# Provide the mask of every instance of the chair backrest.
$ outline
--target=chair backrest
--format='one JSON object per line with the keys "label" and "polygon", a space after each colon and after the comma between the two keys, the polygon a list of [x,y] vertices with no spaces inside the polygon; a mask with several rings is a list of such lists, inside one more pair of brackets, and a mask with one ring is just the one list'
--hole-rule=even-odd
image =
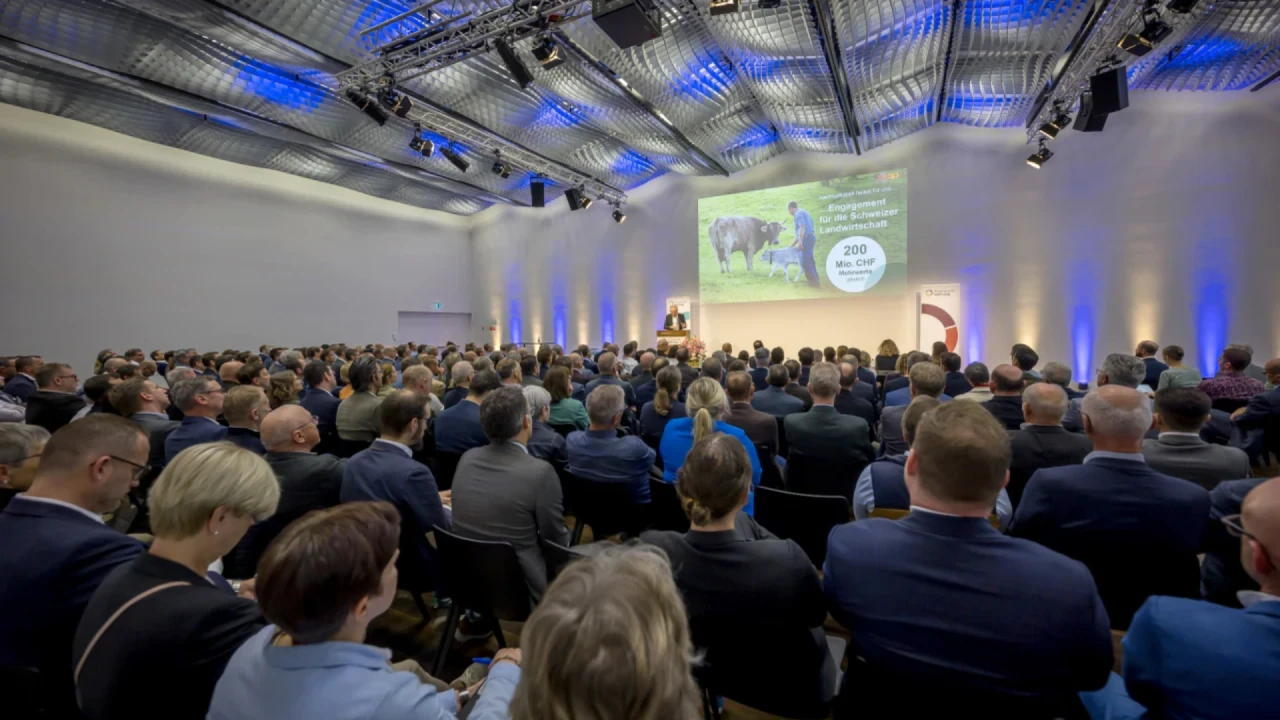
{"label": "chair backrest", "polygon": [[826,680],[823,676],[823,664],[828,650],[825,642],[819,642],[810,628],[776,625],[764,618],[752,623],[750,632],[744,632],[740,619],[705,617],[690,618],[692,642],[704,659],[693,671],[700,685],[714,693],[764,713],[791,718],[827,718],[830,712],[830,703],[823,701]]}
{"label": "chair backrest", "polygon": [[434,530],[437,548],[437,555],[443,588],[455,604],[497,619],[519,622],[527,619],[532,609],[527,582],[514,547],[506,542],[473,540],[459,536],[436,526]]}
{"label": "chair backrest", "polygon": [[570,548],[548,540],[540,539],[539,542],[546,565],[547,571],[547,581],[548,585],[555,580],[563,569],[573,562],[586,556],[573,552]]}
{"label": "chair backrest", "polygon": [[47,692],[46,685],[37,668],[17,666],[0,666],[0,696],[3,700],[6,717],[23,718],[34,718],[45,717]]}
{"label": "chair backrest", "polygon": [[785,424],[785,417],[777,417],[776,420],[778,432],[778,450],[777,455],[784,458],[789,457],[789,445],[786,437]]}
{"label": "chair backrest", "polygon": [[786,489],[791,492],[818,495],[837,495],[851,499],[858,476],[866,466],[865,460],[856,462],[818,458],[795,451],[788,457],[786,472]]}
{"label": "chair backrest", "polygon": [[397,561],[398,579],[398,587],[419,594],[436,590],[437,572],[435,558],[431,556],[424,556],[424,545],[429,553],[431,548],[425,543],[425,532],[417,524],[413,517],[401,512],[401,526],[399,542],[399,557]]}
{"label": "chair backrest", "polygon": [[341,458],[349,458],[362,451],[370,447],[371,442],[338,438],[336,442],[334,456]]}
{"label": "chair backrest", "polygon": [[451,489],[456,470],[461,458],[461,454],[449,452],[437,451],[434,456],[434,474],[438,489],[442,491]]}
{"label": "chair backrest", "polygon": [[793,540],[804,550],[816,567],[822,567],[827,551],[827,539],[832,528],[850,521],[852,517],[848,497],[801,494],[768,488],[761,486],[756,489],[754,515],[756,520],[778,537]]}
{"label": "chair backrest", "polygon": [[785,489],[785,485],[781,471],[778,466],[774,454],[767,445],[756,444],[755,448],[762,469],[761,486],[777,489]]}
{"label": "chair backrest", "polygon": [[560,424],[548,423],[550,428],[563,437],[566,437],[571,433],[577,430],[577,426],[570,424]]}
{"label": "chair backrest", "polygon": [[645,528],[645,506],[633,503],[631,487],[623,483],[593,481],[574,474],[580,492],[578,506],[578,522],[591,527],[593,536],[597,540],[622,532],[635,535]]}
{"label": "chair backrest", "polygon": [[673,484],[668,483],[661,479],[651,477],[649,481],[651,501],[649,512],[649,522],[651,527],[658,530],[666,530],[680,532],[687,532],[690,528],[690,521],[683,509],[681,500]]}
{"label": "chair backrest", "polygon": [[1223,411],[1228,413],[1232,413],[1236,410],[1248,406],[1248,399],[1223,398],[1213,399],[1211,407],[1214,409]]}

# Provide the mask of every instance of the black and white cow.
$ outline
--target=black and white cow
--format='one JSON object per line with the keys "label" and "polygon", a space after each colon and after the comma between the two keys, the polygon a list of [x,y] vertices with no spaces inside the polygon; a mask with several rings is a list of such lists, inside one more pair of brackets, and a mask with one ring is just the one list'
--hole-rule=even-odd
{"label": "black and white cow", "polygon": [[753,258],[765,245],[778,245],[778,236],[784,227],[782,223],[765,221],[756,217],[744,216],[718,217],[710,223],[708,230],[709,241],[715,251],[719,261],[721,273],[731,272],[730,259],[732,253],[741,251],[745,256],[745,264],[748,271],[753,270]]}

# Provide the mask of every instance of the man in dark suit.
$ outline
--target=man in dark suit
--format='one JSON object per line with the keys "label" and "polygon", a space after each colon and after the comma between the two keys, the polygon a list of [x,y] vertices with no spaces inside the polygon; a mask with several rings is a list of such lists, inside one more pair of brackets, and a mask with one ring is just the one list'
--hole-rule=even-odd
{"label": "man in dark suit", "polygon": [[945,352],[940,358],[945,374],[946,381],[944,387],[944,394],[954,398],[958,397],[972,390],[974,388],[961,370],[961,357],[953,352]]}
{"label": "man in dark suit", "polygon": [[640,354],[637,367],[632,371],[629,382],[638,393],[640,387],[653,380],[655,372],[653,368],[656,358],[653,352],[646,351]]}
{"label": "man in dark suit", "polygon": [[769,350],[763,347],[755,349],[754,359],[755,361],[755,367],[749,371],[756,391],[764,391],[768,386],[767,380],[769,368]]}
{"label": "man in dark suit", "polygon": [[149,449],[147,436],[135,423],[115,415],[95,414],[63,427],[48,440],[33,484],[27,492],[13,498],[0,516],[0,617],[0,665],[36,667],[48,691],[41,697],[57,717],[76,717],[71,664],[72,641],[81,616],[92,594],[109,572],[145,551],[142,543],[102,524],[101,514],[115,510],[146,465]]}
{"label": "man in dark suit", "polygon": [[770,414],[756,409],[751,405],[755,390],[751,376],[745,371],[729,372],[726,382],[726,388],[730,401],[730,406],[722,417],[726,423],[741,428],[753,444],[766,446],[776,456],[778,452],[778,428],[776,418]]}
{"label": "man in dark suit", "polygon": [[27,396],[25,418],[27,424],[39,426],[52,433],[70,422],[86,408],[85,400],[77,395],[77,376],[71,366],[60,363],[47,363],[40,367],[35,374],[39,389]]}
{"label": "man in dark suit", "polygon": [[[1141,360],[1134,356],[1121,353],[1112,353],[1105,357],[1095,376],[1095,385],[1099,388],[1106,385],[1115,385],[1123,387],[1138,389],[1145,372],[1145,367]],[[1064,428],[1071,432],[1084,432],[1082,408],[1083,398],[1071,399],[1070,407],[1063,421]]]}
{"label": "man in dark suit", "polygon": [[671,305],[665,318],[664,325],[664,330],[683,330],[687,329],[687,322],[682,314],[675,305]]}
{"label": "man in dark suit", "polygon": [[877,423],[877,418],[874,387],[860,381],[857,374],[858,366],[850,361],[840,362],[840,390],[835,399],[834,406],[841,414],[854,416],[862,418],[871,427],[875,427]]}
{"label": "man in dark suit", "polygon": [[599,375],[586,384],[586,392],[589,396],[594,389],[603,385],[613,385],[623,389],[626,403],[633,413],[638,411],[636,394],[634,388],[628,383],[619,379],[617,375],[622,365],[613,352],[605,352],[600,355],[598,361]]}
{"label": "man in dark suit", "polygon": [[[908,451],[909,446],[902,434],[902,420],[906,405],[884,407],[880,417],[880,457],[904,454]],[[916,397],[925,396],[941,400],[942,390],[945,383],[945,377],[941,367],[931,362],[915,362],[908,374],[909,384],[907,389],[912,399]]]}
{"label": "man in dark suit", "polygon": [[262,439],[268,450],[264,457],[280,481],[281,493],[276,515],[284,520],[279,529],[310,511],[331,507],[339,503],[347,461],[330,455],[317,454],[312,451],[320,441],[319,427],[313,415],[300,405],[284,405],[269,413],[262,423]]}
{"label": "man in dark suit", "polygon": [[1248,433],[1263,430],[1269,423],[1274,424],[1280,422],[1280,357],[1267,362],[1265,366],[1265,376],[1274,389],[1252,396],[1245,408],[1235,411],[1231,417],[1233,423],[1240,431]]}
{"label": "man in dark suit", "polygon": [[1023,394],[1023,410],[1025,421],[1021,429],[1011,434],[1012,459],[1007,490],[1015,510],[1020,501],[1027,483],[1033,474],[1040,469],[1068,465],[1080,465],[1093,449],[1092,440],[1081,434],[1067,432],[1060,424],[1068,406],[1067,396],[1061,387],[1046,380],[1027,387]]}
{"label": "man in dark suit", "polygon": [[1069,401],[1083,397],[1085,393],[1071,388],[1072,376],[1072,369],[1063,363],[1055,362],[1049,362],[1044,365],[1042,371],[1043,382],[1055,384],[1064,390]]}
{"label": "man in dark suit", "polygon": [[1280,480],[1272,479],[1249,492],[1240,514],[1223,520],[1234,536],[1245,570],[1258,582],[1260,590],[1239,593],[1245,609],[1233,609],[1189,599],[1152,596],[1136,615],[1124,640],[1124,678],[1113,675],[1105,690],[1081,696],[1093,718],[1274,718],[1278,699],[1275,679],[1280,672],[1280,656],[1273,650],[1280,645],[1280,569],[1275,560],[1280,543]]}
{"label": "man in dark suit", "polygon": [[181,409],[184,415],[181,425],[169,433],[165,443],[165,458],[166,464],[183,450],[194,445],[222,440],[227,436],[227,428],[219,424],[216,419],[222,412],[225,396],[225,392],[215,378],[198,375],[171,385],[171,395],[175,404]]}
{"label": "man in dark suit", "polygon": [[1145,373],[1143,383],[1153,390],[1158,387],[1161,373],[1170,368],[1168,365],[1159,360],[1157,356],[1160,350],[1159,346],[1155,341],[1146,340],[1139,343],[1134,354],[1143,361],[1145,366]]}
{"label": "man in dark suit", "polygon": [[822,362],[812,367],[808,389],[815,403],[808,412],[788,415],[785,421],[785,431],[791,453],[800,453],[809,457],[860,464],[872,461],[874,457],[870,436],[870,425],[860,417],[840,414],[833,405],[839,389],[839,371],[834,364]]}
{"label": "man in dark suit", "polygon": [[6,380],[4,387],[5,392],[17,398],[25,401],[31,394],[37,391],[38,387],[35,377],[35,373],[41,364],[32,356],[20,356],[14,362],[15,374]]}
{"label": "man in dark suit", "polygon": [[167,389],[157,387],[153,382],[142,377],[136,377],[117,385],[109,392],[110,402],[120,411],[121,415],[130,419],[140,426],[147,435],[150,442],[150,450],[147,464],[156,471],[165,465],[164,443],[169,433],[180,426],[181,422],[170,420],[166,412],[170,402]]}
{"label": "man in dark suit", "polygon": [[523,355],[519,361],[521,373],[521,385],[524,387],[534,386],[541,387],[541,381],[538,374],[538,365],[536,357],[532,355]]}
{"label": "man in dark suit", "polygon": [[395,505],[402,518],[402,534],[412,534],[412,544],[420,551],[415,564],[431,566],[432,551],[425,536],[435,524],[447,529],[451,526],[450,516],[443,507],[449,502],[449,492],[439,492],[431,470],[412,458],[412,447],[421,443],[426,426],[428,408],[426,399],[410,390],[398,390],[385,397],[379,410],[382,433],[368,449],[361,451],[347,461],[340,492],[340,502],[365,501],[384,501]]}
{"label": "man in dark suit", "polygon": [[804,387],[808,386],[810,375],[815,358],[815,353],[813,349],[809,347],[803,347],[797,354],[800,365],[800,374],[796,381],[799,386]]}
{"label": "man in dark suit", "polygon": [[341,402],[333,393],[338,384],[329,365],[319,361],[311,361],[304,367],[304,379],[308,387],[300,399],[300,405],[316,418],[321,436],[331,436],[336,434],[336,420],[338,408]]}
{"label": "man in dark suit", "polygon": [[1090,393],[1083,401],[1084,430],[1095,446],[1082,465],[1042,469],[1030,478],[1010,528],[1011,535],[1033,540],[1085,563],[1092,571],[1114,628],[1126,630],[1134,612],[1149,595],[1160,594],[1199,597],[1199,565],[1198,560],[1209,510],[1208,492],[1192,483],[1158,473],[1147,465],[1141,453],[1143,436],[1151,424],[1151,413],[1144,395],[1130,388],[1109,384]]}
{"label": "man in dark suit", "polygon": [[528,443],[533,431],[533,422],[527,411],[525,394],[513,388],[502,388],[489,394],[481,404],[481,421],[490,443],[466,453],[458,465],[453,484],[453,529],[457,534],[475,539],[510,543],[515,549],[533,601],[540,600],[547,584],[547,565],[539,543],[540,539],[567,546],[571,535],[564,525],[563,498],[558,476],[550,464],[531,456]]}
{"label": "man in dark suit", "polygon": [[542,387],[524,388],[524,396],[527,404],[532,425],[531,433],[525,445],[531,456],[548,462],[558,469],[567,468],[567,454],[565,437],[550,428],[548,423],[551,399],[549,392]]}
{"label": "man in dark suit", "polygon": [[689,365],[690,355],[688,349],[684,347],[678,347],[676,355],[677,365],[682,377],[682,390],[686,390],[690,384],[700,376],[700,372]]}
{"label": "man in dark suit", "polygon": [[871,716],[880,716],[879,695],[901,708],[901,697],[884,687],[870,687],[867,678],[887,679],[892,688],[906,688],[927,676],[930,696],[911,699],[912,711],[919,716],[941,716],[952,694],[983,699],[985,707],[1001,717],[1061,717],[1053,713],[1073,704],[1075,693],[1104,685],[1113,662],[1109,623],[1092,578],[1083,565],[1035,543],[1002,535],[987,519],[1007,478],[1010,453],[1006,432],[979,404],[952,402],[924,413],[904,468],[911,501],[911,514],[902,520],[869,519],[838,526],[830,533],[823,583],[834,618],[852,632],[851,662],[842,695],[853,698]]}
{"label": "man in dark suit", "polygon": [[790,374],[785,365],[779,364],[770,365],[768,376],[769,386],[763,392],[755,393],[751,400],[751,404],[753,408],[771,415],[776,418],[781,418],[793,413],[804,412],[804,401],[787,393],[785,389],[790,382]]}
{"label": "man in dark suit", "polygon": [[786,361],[783,365],[787,370],[789,377],[789,384],[783,389],[787,394],[797,398],[803,402],[805,411],[808,411],[813,405],[813,399],[811,393],[804,387],[799,384],[799,380],[801,376],[801,367],[800,363],[793,359]]}
{"label": "man in dark suit", "polygon": [[270,403],[260,387],[252,386],[235,386],[226,392],[223,413],[224,418],[228,424],[226,440],[260,455],[267,453],[260,437],[260,426],[262,421],[270,411]]}
{"label": "man in dark suit", "polygon": [[992,372],[992,397],[982,405],[1002,423],[1006,430],[1014,431],[1020,428],[1025,419],[1022,407],[1022,394],[1025,387],[1025,372],[1012,365],[997,365]]}
{"label": "man in dark suit", "polygon": [[453,407],[448,408],[437,417],[435,424],[436,451],[461,454],[472,448],[488,444],[480,422],[480,405],[486,395],[502,385],[495,371],[487,370],[475,374],[469,383],[467,397]]}
{"label": "man in dark suit", "polygon": [[1211,444],[1202,439],[1200,431],[1209,419],[1211,408],[1209,396],[1196,389],[1184,387],[1169,387],[1156,392],[1154,406],[1156,427],[1159,432],[1158,438],[1144,438],[1143,451],[1147,464],[1159,472],[1193,482],[1210,491],[1221,481],[1245,478],[1251,473],[1249,459],[1244,450],[1223,445]]}
{"label": "man in dark suit", "polygon": [[[657,385],[655,380],[657,373],[668,366],[671,362],[665,357],[657,357],[653,362],[651,366],[653,376],[647,382],[635,387],[635,399],[638,407],[643,409],[644,405],[654,400],[657,392]],[[683,399],[683,386],[680,395]]]}

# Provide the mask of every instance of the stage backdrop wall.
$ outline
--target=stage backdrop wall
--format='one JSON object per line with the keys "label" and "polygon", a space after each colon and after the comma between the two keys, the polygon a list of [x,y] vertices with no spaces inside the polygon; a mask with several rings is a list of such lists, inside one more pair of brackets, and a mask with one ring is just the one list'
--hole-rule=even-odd
{"label": "stage backdrop wall", "polygon": [[[715,346],[726,340],[741,349],[757,338],[786,347],[854,343],[870,350],[885,336],[907,347],[915,336],[914,291],[922,283],[960,283],[964,307],[958,352],[965,358],[1003,363],[1015,341],[1033,345],[1043,358],[1067,361],[1084,380],[1107,352],[1130,351],[1142,338],[1186,346],[1189,364],[1214,356],[1226,342],[1250,342],[1262,359],[1280,354],[1280,304],[1274,297],[1275,272],[1280,265],[1280,142],[1280,90],[1255,94],[1132,94],[1132,108],[1112,117],[1101,135],[1065,131],[1052,147],[1058,154],[1040,172],[1027,167],[1023,132],[939,125],[864,155],[789,154],[727,178],[666,176],[631,192],[625,225],[615,225],[606,206],[570,213],[562,200],[543,210],[495,207],[478,214],[473,231],[473,305],[478,316],[498,326],[497,340],[597,342],[636,338],[650,344],[663,316],[662,298],[687,294],[695,299],[693,331]],[[697,305],[697,198],[897,168],[909,168],[910,293],[899,299],[869,297],[761,304]]]}
{"label": "stage backdrop wall", "polygon": [[410,207],[287,174],[235,164],[142,141],[80,123],[0,104],[0,231],[4,238],[0,304],[4,310],[1,354],[41,352],[47,360],[70,361],[85,378],[98,350],[110,347],[122,353],[130,342],[147,350],[195,345],[200,350],[317,343],[390,341],[397,328],[397,311],[433,311],[433,301],[445,301],[443,312],[470,312],[468,219]]}

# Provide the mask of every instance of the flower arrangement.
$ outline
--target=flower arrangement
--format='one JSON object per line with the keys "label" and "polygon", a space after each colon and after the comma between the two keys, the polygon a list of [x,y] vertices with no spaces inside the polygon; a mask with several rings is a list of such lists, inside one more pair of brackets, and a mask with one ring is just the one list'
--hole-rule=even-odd
{"label": "flower arrangement", "polygon": [[704,341],[697,337],[692,335],[688,335],[680,341],[679,346],[685,348],[689,352],[691,364],[698,365],[705,359],[706,345]]}

